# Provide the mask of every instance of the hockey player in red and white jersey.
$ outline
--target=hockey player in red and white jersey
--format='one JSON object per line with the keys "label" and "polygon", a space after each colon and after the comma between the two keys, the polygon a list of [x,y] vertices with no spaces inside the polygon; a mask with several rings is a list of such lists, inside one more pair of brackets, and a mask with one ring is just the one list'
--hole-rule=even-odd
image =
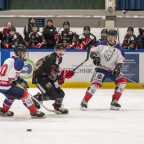
{"label": "hockey player in red and white jersey", "polygon": [[[24,89],[28,88],[28,85],[26,81],[19,77],[24,65],[24,61],[26,58],[27,52],[27,48],[23,45],[19,44],[14,48],[14,52],[16,55],[17,56],[13,56],[5,60],[4,64],[1,66],[0,71],[0,92],[6,96],[5,100],[4,100],[2,108],[0,106],[0,116],[12,116],[15,114],[11,111],[8,110],[12,107],[11,106],[15,100],[15,99],[20,100],[22,100],[23,103],[30,112],[30,115],[33,117],[42,117],[45,115],[44,113],[37,110],[30,96],[26,90]],[[23,88],[18,87],[17,84],[20,84]]]}
{"label": "hockey player in red and white jersey", "polygon": [[98,88],[102,87],[102,85],[106,78],[109,78],[114,81],[116,85],[113,96],[112,95],[111,109],[120,109],[121,105],[118,102],[121,96],[126,84],[126,79],[122,76],[124,75],[120,74],[122,66],[124,63],[125,58],[124,57],[124,53],[123,49],[120,45],[116,43],[117,33],[117,31],[112,29],[113,30],[109,30],[108,34],[107,39],[106,41],[102,41],[97,44],[97,46],[92,48],[90,52],[90,56],[93,60],[94,65],[96,65],[96,66],[92,81],[92,85],[88,87],[88,88],[83,99],[81,103],[81,110],[86,110],[87,108],[88,101],[89,101],[97,90]]}

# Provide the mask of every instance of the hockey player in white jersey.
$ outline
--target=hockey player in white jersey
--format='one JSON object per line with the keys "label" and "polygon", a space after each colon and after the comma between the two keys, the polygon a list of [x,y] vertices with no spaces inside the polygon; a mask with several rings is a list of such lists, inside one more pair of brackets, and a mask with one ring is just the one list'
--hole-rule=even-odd
{"label": "hockey player in white jersey", "polygon": [[[43,117],[45,114],[42,112],[38,111],[33,103],[33,102],[27,91],[25,89],[28,88],[28,85],[26,81],[19,77],[24,65],[24,61],[26,57],[27,53],[27,48],[23,45],[20,44],[15,47],[14,52],[16,55],[17,56],[13,56],[5,60],[4,64],[1,66],[0,71],[0,92],[6,96],[5,100],[4,100],[2,108],[0,106],[0,116],[12,116],[15,114],[11,111],[8,110],[12,107],[11,106],[15,100],[15,99],[22,100],[23,103],[30,112],[30,115],[33,117]],[[20,84],[24,89],[19,87],[18,88],[17,84]]]}
{"label": "hockey player in white jersey", "polygon": [[88,102],[97,90],[98,88],[102,87],[102,83],[104,82],[106,78],[109,78],[114,81],[116,86],[114,92],[113,97],[112,95],[111,109],[120,109],[121,105],[118,102],[121,96],[123,91],[126,84],[126,79],[122,76],[124,75],[120,74],[122,66],[124,63],[125,58],[124,57],[124,53],[123,49],[120,45],[116,43],[117,33],[117,31],[113,29],[110,29],[108,33],[107,39],[108,40],[99,42],[96,47],[93,47],[90,52],[90,56],[93,60],[94,65],[96,65],[95,71],[92,80],[92,85],[88,87],[88,88],[83,99],[81,103],[81,110],[86,110],[87,108]]}

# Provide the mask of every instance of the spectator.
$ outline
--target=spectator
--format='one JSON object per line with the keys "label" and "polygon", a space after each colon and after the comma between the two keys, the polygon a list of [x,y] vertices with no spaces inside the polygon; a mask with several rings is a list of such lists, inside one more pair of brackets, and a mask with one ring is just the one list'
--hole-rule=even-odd
{"label": "spectator", "polygon": [[108,33],[107,29],[102,29],[101,33],[101,37],[98,41],[98,42],[102,41],[107,40],[107,31]]}
{"label": "spectator", "polygon": [[50,48],[54,48],[54,47],[56,43],[56,37],[58,33],[56,29],[53,25],[53,23],[52,19],[48,19],[47,22],[47,23],[46,27],[43,28],[43,32],[42,33],[46,41],[46,47]]}
{"label": "spectator", "polygon": [[74,48],[76,45],[77,40],[78,36],[76,33],[70,30],[70,25],[69,21],[64,21],[63,25],[63,29],[65,29],[61,32],[60,36],[61,35],[59,43],[63,43],[66,48],[71,49],[69,48]]}
{"label": "spectator", "polygon": [[96,43],[96,38],[90,31],[90,27],[89,26],[85,26],[83,30],[83,34],[79,36],[79,41],[76,47],[77,48],[81,50],[84,49],[86,49],[86,46],[90,41],[91,45],[95,45]]}
{"label": "spectator", "polygon": [[129,27],[127,30],[127,34],[125,36],[124,40],[122,44],[122,46],[124,49],[128,49],[135,50],[136,48],[136,36],[134,34],[134,28],[133,27]]}
{"label": "spectator", "polygon": [[32,31],[29,35],[27,43],[27,46],[30,48],[40,48],[45,47],[45,40],[43,35],[41,35],[43,34],[39,32],[39,28],[35,23],[32,27]]}
{"label": "spectator", "polygon": [[25,45],[25,43],[22,37],[18,32],[17,34],[15,27],[11,27],[8,32],[7,34],[3,35],[2,40],[2,47],[6,49],[12,48],[16,48],[14,47],[19,44]]}
{"label": "spectator", "polygon": [[24,40],[28,41],[27,40],[28,38],[30,33],[32,32],[32,27],[35,23],[36,24],[35,18],[31,18],[28,23],[28,24],[25,25],[24,30]]}
{"label": "spectator", "polygon": [[13,26],[12,22],[8,22],[2,31],[2,34],[5,35],[7,34],[9,29]]}
{"label": "spectator", "polygon": [[136,39],[137,50],[138,49],[144,49],[144,29],[140,28],[139,29],[139,34]]}

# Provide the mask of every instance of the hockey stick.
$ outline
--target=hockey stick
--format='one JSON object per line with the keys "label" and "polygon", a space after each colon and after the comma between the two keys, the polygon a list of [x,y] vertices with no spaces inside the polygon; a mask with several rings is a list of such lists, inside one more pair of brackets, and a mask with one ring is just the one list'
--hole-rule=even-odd
{"label": "hockey stick", "polygon": [[19,87],[27,91],[28,93],[34,101],[35,101],[42,107],[49,112],[55,112],[55,110],[53,110],[49,109],[45,106],[39,101],[34,97],[31,95],[33,94],[31,94],[19,84]]}
{"label": "hockey stick", "polygon": [[[131,79],[126,77],[122,74],[120,74],[120,75],[131,82],[132,82],[143,88],[144,88],[144,86],[141,84],[133,80],[131,80]],[[103,65],[100,65],[108,69],[112,72],[113,71],[109,68]]]}
{"label": "hockey stick", "polygon": [[82,65],[87,61],[89,60],[89,55],[91,47],[89,46],[88,48],[87,55],[86,59],[75,68],[72,70],[74,72],[75,71]]}
{"label": "hockey stick", "polygon": [[144,86],[141,84],[135,81],[128,78],[121,74],[119,74],[125,78],[125,79],[129,80],[129,81],[134,83],[143,88],[144,88]]}
{"label": "hockey stick", "polygon": [[119,30],[117,29],[118,41],[119,45],[120,43],[120,39],[119,34]]}

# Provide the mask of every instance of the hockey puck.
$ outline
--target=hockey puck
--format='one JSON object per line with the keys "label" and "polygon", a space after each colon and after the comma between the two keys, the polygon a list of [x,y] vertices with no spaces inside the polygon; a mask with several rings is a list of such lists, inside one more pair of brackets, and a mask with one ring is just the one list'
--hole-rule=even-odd
{"label": "hockey puck", "polygon": [[31,129],[27,129],[27,132],[31,132],[33,130]]}

